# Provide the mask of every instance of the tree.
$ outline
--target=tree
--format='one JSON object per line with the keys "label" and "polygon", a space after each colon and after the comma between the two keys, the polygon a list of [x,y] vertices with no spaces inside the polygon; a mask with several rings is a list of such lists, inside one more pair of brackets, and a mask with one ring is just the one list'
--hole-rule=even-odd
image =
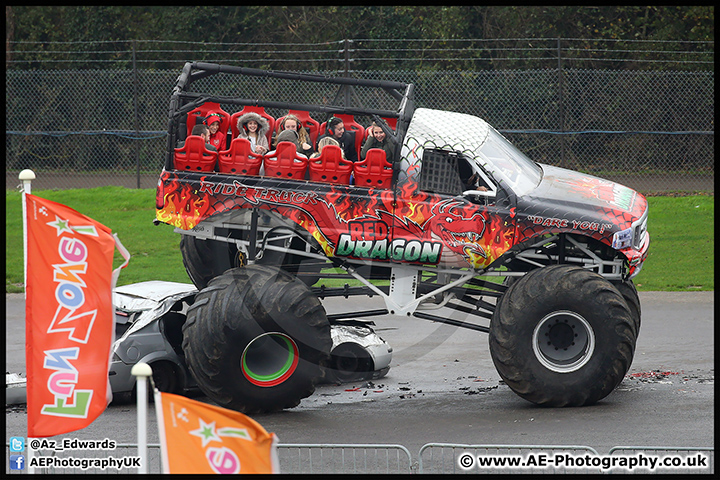
{"label": "tree", "polygon": [[[157,58],[179,60],[202,58],[208,52],[237,52],[271,64],[278,58],[315,58],[314,67],[321,68],[323,58],[327,64],[337,63],[344,38],[354,40],[356,68],[399,68],[398,58],[403,68],[454,68],[459,69],[498,66],[505,69],[511,64],[497,61],[511,53],[521,59],[556,55],[552,39],[574,39],[572,46],[576,54],[599,60],[583,67],[608,67],[600,61],[618,51],[637,47],[638,43],[623,45],[617,41],[658,40],[649,50],[692,50],[700,48],[697,44],[680,42],[714,42],[714,6],[408,6],[189,6],[170,7],[148,6],[19,6],[6,7],[6,61],[21,58],[44,59],[52,42],[88,42],[61,44],[74,53],[58,59],[92,58],[92,51],[109,50],[128,51],[130,41],[156,42]],[[478,63],[477,58],[494,58],[494,62]],[[474,59],[466,63],[456,59]]]}

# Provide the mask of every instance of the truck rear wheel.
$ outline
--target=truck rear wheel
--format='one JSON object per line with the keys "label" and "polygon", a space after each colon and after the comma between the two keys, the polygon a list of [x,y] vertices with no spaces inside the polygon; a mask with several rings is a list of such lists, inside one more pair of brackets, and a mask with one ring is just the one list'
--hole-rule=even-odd
{"label": "truck rear wheel", "polygon": [[205,240],[189,235],[181,235],[180,248],[185,269],[194,285],[200,290],[206,287],[209,281],[224,272],[228,269],[237,266],[233,260],[232,249],[233,245],[223,242],[209,239]]}
{"label": "truck rear wheel", "polygon": [[302,281],[275,267],[250,265],[231,269],[210,281],[207,287],[197,294],[194,304],[188,309],[187,320],[183,328],[183,348],[189,368],[202,391],[221,406],[246,413],[270,412],[297,406],[302,399],[312,394],[328,363],[331,344],[330,327],[322,304]]}
{"label": "truck rear wheel", "polygon": [[[183,235],[180,242],[180,249],[185,269],[194,285],[200,290],[206,287],[209,281],[229,269],[242,266],[244,262],[234,244],[210,239],[205,240],[189,235]],[[287,255],[281,252],[269,250],[256,263],[266,265],[275,265],[296,276],[309,286],[319,281],[320,263],[295,255]],[[292,245],[296,248],[302,248],[304,244],[299,238],[293,238]]]}
{"label": "truck rear wheel", "polygon": [[598,274],[576,266],[554,265],[533,270],[515,282],[499,300],[491,322],[489,340],[491,356],[500,375],[508,386],[521,397],[536,404],[548,406],[579,406],[593,404],[611,393],[623,379],[631,364],[636,342],[636,330],[632,314],[625,299],[612,284]]}

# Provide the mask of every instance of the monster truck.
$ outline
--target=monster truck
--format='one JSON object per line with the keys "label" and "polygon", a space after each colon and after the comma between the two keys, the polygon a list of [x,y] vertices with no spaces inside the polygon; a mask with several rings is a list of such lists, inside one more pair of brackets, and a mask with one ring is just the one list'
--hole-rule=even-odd
{"label": "monster truck", "polygon": [[[472,115],[415,107],[413,84],[285,72],[195,62],[184,65],[170,100],[167,150],[157,190],[155,223],[171,224],[181,236],[180,251],[190,278],[199,291],[183,326],[183,348],[188,365],[200,388],[218,404],[247,413],[292,408],[309,395],[326,372],[331,342],[329,324],[344,319],[393,315],[445,323],[489,334],[490,354],[500,376],[513,391],[528,401],[547,406],[583,406],[602,400],[619,384],[631,365],[640,324],[640,301],[631,279],[640,271],[649,249],[647,201],[640,193],[607,180],[532,161],[483,120]],[[320,121],[339,117],[358,148],[364,139],[364,126],[377,121],[392,143],[396,161],[391,165],[374,155],[350,166],[353,177],[348,181],[342,160],[306,159],[289,146],[256,158],[234,140],[238,115],[253,111],[270,121],[293,111],[311,133],[323,132]],[[226,151],[193,153],[184,145],[192,126],[212,110],[231,120],[222,124],[230,132]],[[380,297],[385,307],[327,315],[321,300],[359,295]],[[285,167],[276,167],[281,156]]]}

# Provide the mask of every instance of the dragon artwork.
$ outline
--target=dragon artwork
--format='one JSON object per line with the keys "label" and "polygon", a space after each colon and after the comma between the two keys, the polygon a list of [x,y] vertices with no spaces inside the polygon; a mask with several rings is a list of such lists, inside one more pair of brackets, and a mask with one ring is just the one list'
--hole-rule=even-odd
{"label": "dragon artwork", "polygon": [[399,191],[370,189],[363,195],[352,194],[349,187],[341,185],[323,185],[312,191],[304,190],[302,194],[286,189],[280,184],[261,181],[249,182],[234,181],[232,185],[212,182],[213,176],[205,176],[191,189],[186,181],[178,181],[176,173],[165,172],[162,182],[163,188],[158,190],[157,218],[187,230],[194,228],[205,218],[230,210],[256,207],[273,211],[291,219],[311,234],[328,256],[346,257],[358,259],[456,267],[484,268],[513,246],[514,224],[506,219],[492,213],[485,207],[455,198],[449,198],[414,190]]}
{"label": "dragon artwork", "polygon": [[[489,257],[484,240],[486,213],[478,211],[475,205],[450,199],[434,202],[420,203],[398,201],[394,213],[378,210],[347,222],[348,232],[340,234],[335,252],[336,256],[348,256],[361,259],[383,260],[460,267],[477,267],[486,263]],[[427,217],[420,213],[423,207],[431,204]],[[397,213],[403,209],[414,211],[415,215]]]}

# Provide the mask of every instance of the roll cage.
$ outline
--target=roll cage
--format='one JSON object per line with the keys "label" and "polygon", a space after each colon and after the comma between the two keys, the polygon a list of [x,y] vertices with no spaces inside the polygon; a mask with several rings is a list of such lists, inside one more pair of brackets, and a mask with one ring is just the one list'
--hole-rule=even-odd
{"label": "roll cage", "polygon": [[[400,82],[377,80],[369,80],[280,71],[272,71],[199,62],[187,62],[177,80],[170,101],[168,127],[168,138],[165,162],[165,170],[173,169],[174,148],[179,140],[184,140],[187,114],[207,102],[215,102],[220,104],[282,109],[291,109],[324,114],[329,118],[336,114],[363,115],[374,119],[393,141],[396,149],[395,156],[399,158],[402,142],[414,111],[414,85]],[[232,95],[201,93],[191,91],[191,87],[199,81],[221,75],[249,76],[288,82],[299,82],[307,85],[320,83],[337,87],[334,99],[326,104],[305,104],[294,102],[245,98]],[[386,99],[395,104],[393,109],[367,108],[356,92],[357,87],[367,88],[387,95]],[[392,130],[380,119],[392,119],[396,121],[396,129]]]}

